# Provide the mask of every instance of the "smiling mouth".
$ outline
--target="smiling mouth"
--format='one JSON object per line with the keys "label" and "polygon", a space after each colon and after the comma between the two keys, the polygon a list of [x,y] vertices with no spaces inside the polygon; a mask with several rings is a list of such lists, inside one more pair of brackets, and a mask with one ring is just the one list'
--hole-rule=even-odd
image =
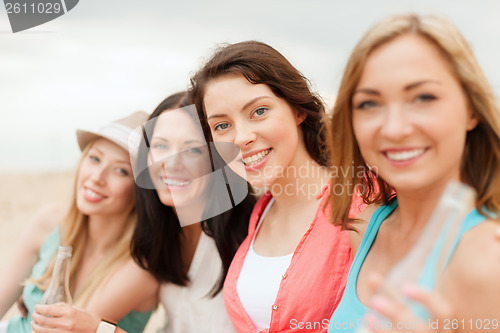
{"label": "smiling mouth", "polygon": [[87,196],[88,197],[92,199],[101,199],[105,198],[104,196],[88,188],[85,188],[85,193]]}
{"label": "smiling mouth", "polygon": [[246,166],[251,166],[260,162],[270,153],[271,149],[270,148],[253,155],[241,159]]}
{"label": "smiling mouth", "polygon": [[166,178],[162,178],[163,182],[168,186],[173,186],[182,187],[187,186],[193,182],[190,180],[183,181],[178,179]]}
{"label": "smiling mouth", "polygon": [[409,160],[414,159],[422,155],[426,150],[425,148],[420,148],[416,149],[394,152],[396,151],[386,152],[385,151],[385,155],[390,159],[394,161],[400,162],[401,161],[405,161]]}

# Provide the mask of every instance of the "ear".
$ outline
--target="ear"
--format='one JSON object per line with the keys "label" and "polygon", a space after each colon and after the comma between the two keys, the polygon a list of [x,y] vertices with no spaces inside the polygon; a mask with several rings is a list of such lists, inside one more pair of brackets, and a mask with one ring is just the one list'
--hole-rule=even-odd
{"label": "ear", "polygon": [[467,125],[466,127],[467,131],[471,131],[472,130],[478,125],[479,121],[478,117],[477,116],[473,110],[469,107],[468,110],[468,114]]}
{"label": "ear", "polygon": [[296,121],[297,125],[299,125],[307,118],[307,114],[305,112],[299,113],[301,112],[297,112],[296,117]]}

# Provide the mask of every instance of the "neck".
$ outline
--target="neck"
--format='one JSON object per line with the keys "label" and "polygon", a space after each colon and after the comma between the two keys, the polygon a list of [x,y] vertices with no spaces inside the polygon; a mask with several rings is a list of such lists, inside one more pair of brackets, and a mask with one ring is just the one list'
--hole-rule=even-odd
{"label": "neck", "polygon": [[316,202],[318,196],[322,193],[323,187],[327,184],[329,180],[327,168],[320,165],[316,162],[306,153],[305,156],[297,156],[285,170],[283,175],[274,181],[270,187],[270,191],[275,201],[275,205],[291,208],[292,207],[299,207],[306,202]]}
{"label": "neck", "polygon": [[93,252],[97,251],[102,253],[106,252],[115,245],[119,238],[122,234],[126,225],[128,218],[128,213],[126,217],[119,217],[95,216],[89,216],[88,223],[88,231],[87,250]]}
{"label": "neck", "polygon": [[185,228],[193,224],[199,224],[200,221],[205,220],[203,215],[206,210],[207,206],[207,200],[203,199],[204,200],[198,199],[200,200],[194,200],[189,206],[179,207],[173,207],[173,209],[181,226]]}
{"label": "neck", "polygon": [[449,179],[446,179],[434,184],[430,187],[417,190],[402,191],[396,190],[398,201],[398,218],[394,221],[400,231],[406,233],[420,234],[420,231],[424,228],[437,205]]}

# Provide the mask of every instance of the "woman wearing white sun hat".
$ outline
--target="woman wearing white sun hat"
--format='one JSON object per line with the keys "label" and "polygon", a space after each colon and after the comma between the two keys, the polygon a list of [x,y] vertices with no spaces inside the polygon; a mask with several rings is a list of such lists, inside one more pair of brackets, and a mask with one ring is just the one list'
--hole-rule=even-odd
{"label": "woman wearing white sun hat", "polygon": [[[128,138],[133,129],[142,124],[148,118],[145,112],[137,112],[106,125],[95,131],[77,130],[77,138],[82,154],[76,173],[74,194],[70,206],[65,215],[64,208],[57,204],[41,209],[34,217],[24,232],[12,259],[0,275],[3,282],[0,288],[0,314],[4,314],[21,294],[29,314],[25,317],[14,317],[7,323],[3,323],[3,332],[30,332],[33,312],[49,282],[54,266],[55,253],[59,245],[73,246],[73,257],[70,276],[70,289],[75,306],[83,307],[102,317],[118,322],[118,326],[133,332],[141,332],[146,324],[155,305],[155,296],[158,290],[158,283],[150,274],[137,266],[131,258],[129,247],[136,220],[133,190],[134,182],[128,149]],[[57,322],[57,315],[34,323],[46,326],[64,328],[65,323]],[[60,311],[74,311],[72,306],[62,306]],[[84,321],[94,326],[96,321]],[[23,289],[21,283],[29,278]]]}

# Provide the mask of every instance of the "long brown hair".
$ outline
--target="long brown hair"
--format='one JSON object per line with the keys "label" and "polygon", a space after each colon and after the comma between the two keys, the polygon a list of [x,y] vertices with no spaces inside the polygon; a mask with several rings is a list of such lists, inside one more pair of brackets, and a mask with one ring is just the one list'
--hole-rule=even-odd
{"label": "long brown hair", "polygon": [[354,188],[361,185],[363,200],[367,203],[387,204],[394,195],[394,189],[382,179],[370,171],[362,157],[354,135],[352,124],[352,95],[359,81],[367,59],[376,48],[404,34],[415,34],[424,38],[434,44],[447,59],[456,77],[460,82],[474,116],[479,120],[479,124],[467,134],[461,169],[461,179],[473,187],[477,193],[477,210],[486,216],[485,208],[492,212],[500,212],[500,113],[496,99],[466,40],[453,23],[443,17],[433,16],[420,16],[413,14],[391,16],[370,29],[357,44],[352,52],[345,69],[334,108],[331,124],[332,130],[330,141],[332,147],[331,164],[343,168],[364,168],[364,174],[354,173],[340,173],[332,177],[332,186],[342,186],[345,190],[339,195],[329,193],[332,204],[332,222],[345,228],[349,228],[348,214]]}
{"label": "long brown hair", "polygon": [[283,99],[296,111],[300,114],[305,114],[306,118],[301,125],[305,146],[310,156],[321,165],[325,166],[328,162],[328,155],[326,151],[326,141],[327,133],[325,125],[325,109],[320,97],[311,91],[308,80],[279,52],[267,44],[256,41],[247,41],[239,43],[229,44],[218,48],[212,56],[204,65],[191,79],[191,93],[207,136],[211,137],[210,131],[206,122],[206,113],[203,100],[208,83],[212,80],[228,74],[242,74],[251,84],[266,84],[276,96]]}

